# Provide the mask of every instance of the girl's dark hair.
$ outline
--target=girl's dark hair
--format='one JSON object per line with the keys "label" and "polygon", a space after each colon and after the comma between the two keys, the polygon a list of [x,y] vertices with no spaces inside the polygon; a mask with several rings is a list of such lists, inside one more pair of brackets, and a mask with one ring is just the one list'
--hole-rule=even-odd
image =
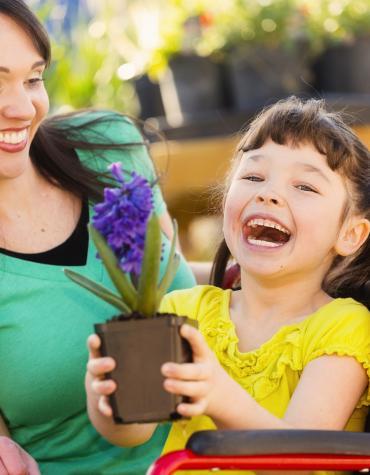
{"label": "girl's dark hair", "polygon": [[[118,143],[112,144],[97,135],[93,128],[96,123],[118,121],[123,120],[117,112],[87,115],[84,120],[74,121],[73,118],[86,111],[79,112],[61,115],[56,115],[43,121],[35,135],[30,148],[30,155],[33,163],[41,175],[51,182],[81,197],[86,197],[94,201],[101,199],[104,187],[110,182],[109,176],[105,173],[100,173],[89,168],[81,163],[76,154],[76,149],[99,151],[116,148],[120,149],[145,145],[144,141],[132,143]],[[0,13],[9,17],[22,28],[32,41],[35,47],[48,66],[51,60],[51,50],[48,34],[36,16],[22,0],[0,0]],[[90,128],[94,132],[93,141],[85,139]]]}
{"label": "girl's dark hair", "polygon": [[[305,143],[312,144],[318,152],[325,155],[330,168],[345,177],[349,181],[350,201],[347,211],[353,211],[370,220],[370,154],[368,149],[345,123],[341,114],[327,111],[323,100],[310,99],[305,101],[293,96],[265,109],[253,120],[238,145],[223,191],[224,196],[230,186],[230,182],[242,156],[247,151],[261,148],[268,139],[278,144],[290,144],[295,147]],[[333,297],[352,297],[370,307],[370,282],[369,278],[370,258],[370,240],[369,238],[354,255],[346,257],[336,256],[323,282],[323,289]],[[218,249],[212,270],[211,281],[214,285],[222,285],[226,267],[231,256],[224,240]]]}

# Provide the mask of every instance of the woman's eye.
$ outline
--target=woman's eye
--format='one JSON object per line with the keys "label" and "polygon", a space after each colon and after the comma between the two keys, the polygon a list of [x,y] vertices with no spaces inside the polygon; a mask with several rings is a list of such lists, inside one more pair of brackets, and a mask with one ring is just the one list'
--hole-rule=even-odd
{"label": "woman's eye", "polygon": [[43,78],[39,77],[35,78],[32,78],[26,81],[29,86],[32,87],[38,86],[39,84],[43,82]]}
{"label": "woman's eye", "polygon": [[264,179],[258,176],[252,175],[249,176],[247,176],[242,179],[255,182],[260,182]]}
{"label": "woman's eye", "polygon": [[317,190],[316,190],[310,186],[309,185],[301,184],[302,185],[297,185],[296,188],[302,190],[302,191],[306,191],[316,193],[318,193]]}

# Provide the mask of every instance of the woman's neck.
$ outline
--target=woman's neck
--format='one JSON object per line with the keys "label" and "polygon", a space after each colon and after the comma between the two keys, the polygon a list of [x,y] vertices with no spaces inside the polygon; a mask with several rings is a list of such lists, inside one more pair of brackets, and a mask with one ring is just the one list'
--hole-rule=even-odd
{"label": "woman's neck", "polygon": [[11,219],[14,215],[26,213],[31,210],[35,210],[40,203],[44,203],[47,199],[51,189],[56,188],[44,178],[38,174],[31,164],[26,172],[19,176],[14,178],[4,178],[0,179],[0,218]]}

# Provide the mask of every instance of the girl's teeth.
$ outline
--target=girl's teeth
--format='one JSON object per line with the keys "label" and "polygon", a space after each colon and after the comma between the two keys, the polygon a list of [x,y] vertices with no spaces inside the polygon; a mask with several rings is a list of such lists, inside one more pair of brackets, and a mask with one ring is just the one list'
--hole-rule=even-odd
{"label": "girl's teeth", "polygon": [[248,237],[250,238],[247,239],[249,243],[255,245],[255,246],[268,247],[278,247],[282,245],[281,243],[270,242],[256,239]]}
{"label": "girl's teeth", "polygon": [[248,226],[253,227],[261,226],[275,228],[287,234],[290,234],[289,231],[280,225],[271,221],[264,219],[263,219],[258,218],[250,220],[247,224]]}
{"label": "girl's teeth", "polygon": [[12,145],[18,144],[22,142],[26,139],[27,135],[27,131],[25,128],[25,130],[18,132],[0,132],[0,142],[10,144],[14,144]]}

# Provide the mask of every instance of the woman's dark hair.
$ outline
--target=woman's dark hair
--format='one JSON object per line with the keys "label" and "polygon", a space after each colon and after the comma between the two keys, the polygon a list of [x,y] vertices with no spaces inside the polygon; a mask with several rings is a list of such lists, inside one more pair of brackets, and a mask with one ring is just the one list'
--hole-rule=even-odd
{"label": "woman's dark hair", "polygon": [[31,40],[43,59],[45,60],[47,65],[49,65],[51,58],[51,50],[49,38],[47,33],[43,26],[38,19],[25,3],[23,0],[0,0],[0,14],[4,14],[10,18],[22,28],[28,35]]}
{"label": "woman's dark hair", "polygon": [[[87,115],[85,119],[77,122],[72,119],[85,111],[80,112],[61,115],[56,115],[43,121],[36,133],[30,148],[30,156],[39,173],[49,181],[81,197],[86,197],[94,202],[101,199],[104,186],[108,185],[110,180],[107,173],[99,173],[83,165],[77,157],[76,149],[85,150],[95,150],[97,154],[104,149],[120,149],[145,145],[144,141],[132,143],[108,143],[94,132],[94,141],[84,139],[90,129],[94,131],[93,127],[98,123],[105,122],[122,121],[121,115],[115,112]],[[0,14],[4,14],[18,24],[29,37],[48,66],[51,60],[51,50],[48,34],[36,16],[22,0],[0,0]]]}
{"label": "woman's dark hair", "polygon": [[[350,202],[344,214],[344,218],[348,212],[352,211],[370,220],[370,154],[367,148],[346,124],[339,113],[330,112],[326,110],[324,101],[311,99],[305,101],[294,97],[290,97],[271,106],[262,111],[252,122],[238,145],[223,191],[224,196],[230,186],[230,182],[242,156],[246,151],[258,149],[269,139],[280,145],[289,144],[295,147],[305,143],[312,144],[318,152],[326,156],[328,166],[339,173],[348,181],[350,190]],[[346,257],[336,256],[323,282],[323,289],[333,297],[352,297],[370,307],[370,282],[369,278],[370,258],[370,238],[369,238],[354,255]],[[214,285],[222,285],[226,268],[231,255],[224,240],[218,249],[212,270],[211,281]]]}

